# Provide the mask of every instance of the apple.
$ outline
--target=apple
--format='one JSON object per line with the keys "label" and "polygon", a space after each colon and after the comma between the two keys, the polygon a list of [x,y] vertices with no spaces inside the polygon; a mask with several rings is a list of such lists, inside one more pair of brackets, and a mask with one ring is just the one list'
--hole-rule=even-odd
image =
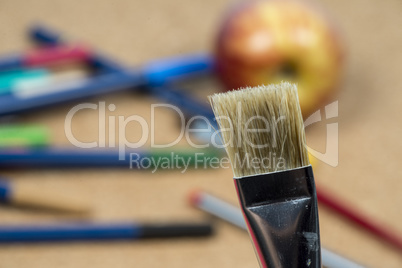
{"label": "apple", "polygon": [[314,112],[333,98],[341,74],[343,54],[341,39],[335,28],[325,15],[314,7],[303,2],[270,0],[242,2],[230,10],[219,31],[215,49],[216,67],[218,75],[228,90],[237,89],[242,87],[276,83],[286,80],[298,84],[299,100],[304,118]]}

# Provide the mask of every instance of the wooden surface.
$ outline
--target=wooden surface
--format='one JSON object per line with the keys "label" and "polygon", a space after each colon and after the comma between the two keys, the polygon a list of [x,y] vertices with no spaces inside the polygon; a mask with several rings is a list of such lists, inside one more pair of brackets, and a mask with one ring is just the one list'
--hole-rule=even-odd
{"label": "wooden surface", "polygon": [[[339,102],[339,148],[339,165],[335,168],[319,162],[315,169],[317,184],[332,191],[346,202],[387,225],[402,234],[402,172],[400,166],[402,155],[401,99],[402,95],[401,69],[402,55],[402,5],[400,1],[349,0],[333,1],[326,0],[323,4],[340,23],[348,49],[345,76]],[[191,1],[174,0],[126,1],[56,1],[46,0],[30,1],[0,0],[0,54],[27,49],[30,45],[26,38],[26,30],[31,23],[39,21],[60,30],[78,40],[82,40],[121,61],[134,66],[152,59],[189,52],[210,50],[217,24],[229,2],[225,0]],[[236,203],[231,170],[192,170],[183,174],[179,171],[141,172],[127,169],[117,170],[70,170],[20,170],[1,172],[21,186],[44,191],[53,191],[74,196],[92,205],[95,210],[91,219],[99,221],[123,220],[156,221],[188,219],[193,221],[205,219],[206,215],[188,206],[185,198],[192,188],[204,189]],[[247,233],[217,220],[217,234],[211,238],[168,241],[121,242],[24,245],[0,245],[0,267],[99,267],[232,267],[258,267]],[[402,267],[402,257],[395,249],[323,207],[320,207],[321,236],[323,245],[370,267]],[[109,96],[91,99],[92,104],[101,101],[118,106],[109,116],[139,114],[149,119],[150,105],[158,100],[130,92],[123,92]],[[69,145],[63,127],[65,115],[76,104],[67,104],[59,107],[23,115],[19,120],[25,123],[41,123],[51,127],[53,142],[58,145]],[[0,222],[10,224],[71,220],[73,219],[48,213],[0,207]],[[96,140],[97,135],[97,112],[85,111],[75,117],[73,123],[74,135],[86,141]],[[172,113],[157,113],[157,141],[167,141],[178,133],[177,120]],[[325,124],[318,124],[307,131],[309,145],[318,150],[325,150]],[[205,83],[197,86],[199,94],[216,89],[213,84]],[[133,141],[139,137],[138,125],[126,128]]]}

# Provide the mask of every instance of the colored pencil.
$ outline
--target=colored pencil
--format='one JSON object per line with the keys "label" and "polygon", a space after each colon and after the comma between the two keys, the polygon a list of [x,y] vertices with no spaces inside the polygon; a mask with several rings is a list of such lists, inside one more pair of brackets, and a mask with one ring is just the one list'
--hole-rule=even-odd
{"label": "colored pencil", "polygon": [[317,191],[317,196],[320,203],[321,204],[341,215],[355,224],[363,228],[372,234],[380,238],[384,241],[392,245],[400,251],[402,251],[402,238],[400,234],[395,230],[385,224],[366,215],[351,205],[346,203],[335,196],[328,191],[322,190]]}
{"label": "colored pencil", "polygon": [[132,240],[156,238],[203,237],[213,235],[213,229],[210,223],[163,223],[159,224],[137,223],[88,223],[80,222],[78,223],[61,223],[49,225],[20,225],[10,226],[0,225],[0,243],[9,243],[22,242],[26,243],[79,241],[124,240]]}
{"label": "colored pencil", "polygon": [[[155,150],[157,149],[126,152],[124,156],[124,160],[119,160],[119,152],[116,150],[83,149],[47,148],[9,149],[0,150],[0,168],[4,169],[9,168],[53,168],[68,167],[85,168],[96,167],[101,168],[122,167],[136,169],[143,169],[145,164],[148,168],[155,168],[155,164],[161,161],[165,161],[171,169],[182,167],[182,163],[186,163],[190,168],[196,165],[204,166],[199,161],[221,156],[220,151],[213,149],[192,150],[184,149],[167,149]],[[141,162],[146,163],[141,167]],[[151,159],[151,163],[147,162]]]}

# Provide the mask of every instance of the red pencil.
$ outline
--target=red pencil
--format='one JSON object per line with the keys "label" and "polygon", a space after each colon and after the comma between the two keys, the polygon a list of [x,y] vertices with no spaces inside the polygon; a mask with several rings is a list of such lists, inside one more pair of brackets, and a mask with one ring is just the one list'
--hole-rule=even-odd
{"label": "red pencil", "polygon": [[317,189],[317,196],[319,203],[324,205],[335,211],[340,214],[369,231],[373,234],[388,242],[396,247],[402,252],[402,237],[398,236],[397,232],[392,230],[384,224],[376,221],[368,216],[362,213],[356,209],[346,204],[337,198],[333,195],[328,193],[327,191],[323,191],[321,187]]}

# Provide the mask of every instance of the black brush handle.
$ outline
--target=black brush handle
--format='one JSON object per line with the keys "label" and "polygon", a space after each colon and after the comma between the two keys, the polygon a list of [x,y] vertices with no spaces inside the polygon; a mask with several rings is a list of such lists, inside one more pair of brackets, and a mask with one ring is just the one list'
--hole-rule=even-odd
{"label": "black brush handle", "polygon": [[289,268],[321,268],[321,260],[317,199],[313,174],[311,166],[303,168],[235,179],[236,186],[241,204],[254,245],[262,267]]}

